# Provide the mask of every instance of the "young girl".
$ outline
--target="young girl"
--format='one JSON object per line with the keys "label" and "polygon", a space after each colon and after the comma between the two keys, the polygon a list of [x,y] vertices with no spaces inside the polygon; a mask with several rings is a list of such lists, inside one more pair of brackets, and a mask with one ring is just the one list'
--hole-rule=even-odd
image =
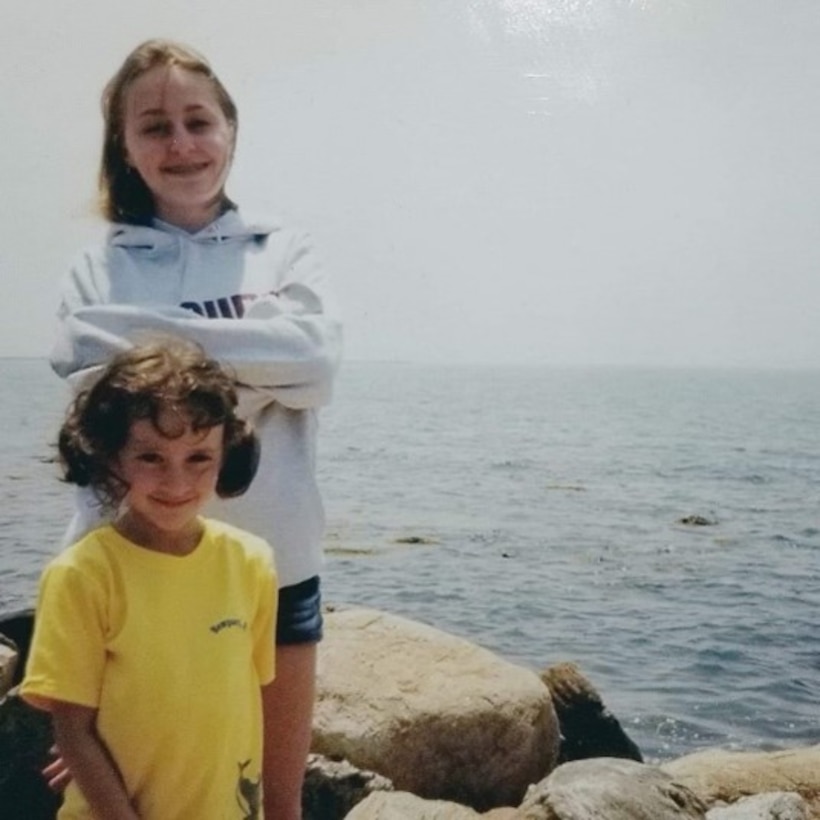
{"label": "young girl", "polygon": [[[308,239],[276,222],[248,222],[224,193],[233,155],[238,123],[236,106],[203,57],[183,45],[151,40],[133,50],[103,94],[104,140],[100,178],[101,210],[112,224],[105,243],[82,254],[64,283],[52,366],[74,386],[113,354],[129,347],[147,331],[173,334],[196,340],[213,358],[229,364],[236,375],[242,414],[252,422],[263,443],[257,478],[247,495],[214,509],[214,514],[262,536],[274,546],[281,585],[277,634],[277,679],[265,692],[265,790],[268,814],[279,820],[297,820],[301,815],[301,787],[310,740],[317,644],[322,629],[319,578],[324,517],[314,473],[316,410],[329,400],[340,349],[341,326],[328,305],[323,274]],[[81,495],[71,534],[73,538],[99,521],[96,507]]]}
{"label": "young girl", "polygon": [[258,537],[198,515],[214,494],[225,497],[243,494],[253,478],[259,451],[254,432],[236,414],[237,397],[229,376],[195,345],[171,342],[138,347],[115,357],[95,384],[75,400],[59,433],[59,451],[66,481],[91,489],[110,513],[111,522],[92,531],[55,558],[43,572],[30,653],[20,694],[29,702],[51,712],[56,740],[73,776],[58,816],[62,820],[141,820],[261,818],[262,714],[261,688],[273,680],[276,583],[270,547]]}

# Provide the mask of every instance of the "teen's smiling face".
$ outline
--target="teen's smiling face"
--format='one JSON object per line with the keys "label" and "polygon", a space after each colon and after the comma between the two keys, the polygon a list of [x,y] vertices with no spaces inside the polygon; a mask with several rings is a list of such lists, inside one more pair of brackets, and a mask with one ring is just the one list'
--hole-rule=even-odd
{"label": "teen's smiling face", "polygon": [[172,65],[155,67],[137,78],[126,92],[123,103],[123,135],[127,162],[141,176],[153,195],[156,213],[159,218],[191,231],[203,227],[218,215],[234,149],[235,127],[227,119],[219,104],[216,92],[210,80],[203,74]]}
{"label": "teen's smiling face", "polygon": [[116,473],[128,486],[123,509],[116,525],[124,535],[142,546],[159,551],[185,554],[197,544],[201,527],[197,516],[207,502],[214,496],[222,462],[224,425],[193,431],[186,417],[164,410],[159,419],[160,430],[149,419],[139,420],[131,425],[127,441],[116,461]]}

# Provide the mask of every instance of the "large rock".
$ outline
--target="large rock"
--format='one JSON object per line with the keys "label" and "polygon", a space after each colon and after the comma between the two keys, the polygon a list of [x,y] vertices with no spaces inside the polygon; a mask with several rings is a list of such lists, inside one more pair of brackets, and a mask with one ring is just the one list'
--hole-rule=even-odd
{"label": "large rock", "polygon": [[0,633],[5,639],[6,645],[12,645],[18,651],[19,655],[13,679],[14,686],[21,682],[25,665],[27,660],[34,624],[34,609],[29,608],[0,615]]}
{"label": "large rock", "polygon": [[346,816],[344,820],[477,820],[482,816],[466,806],[450,802],[427,800],[406,792],[383,792],[372,794],[359,804]]}
{"label": "large rock", "polygon": [[777,792],[775,793],[766,793],[743,798],[735,803],[725,807],[717,807],[710,809],[707,813],[707,820],[811,820],[810,808],[804,799],[798,794],[790,792]]}
{"label": "large rock", "polygon": [[707,806],[694,794],[658,768],[629,760],[612,758],[596,758],[566,763],[560,766],[542,782],[532,787],[515,816],[517,820],[704,820]]}
{"label": "large rock", "polygon": [[0,634],[0,698],[4,697],[13,686],[19,658],[19,654],[16,647],[11,640]]}
{"label": "large rock", "polygon": [[406,792],[372,794],[350,812],[343,820],[515,820],[516,808],[497,808],[481,814],[465,806],[447,801],[427,800]]}
{"label": "large rock", "polygon": [[639,748],[626,733],[616,718],[605,706],[599,694],[574,663],[555,664],[541,673],[541,679],[549,688],[562,735],[559,758],[559,763],[596,757],[615,757],[643,761]]}
{"label": "large rock", "polygon": [[745,796],[767,792],[786,791],[799,793],[811,807],[812,816],[820,817],[820,745],[775,752],[735,752],[713,749],[695,753],[664,764],[661,768],[701,797],[709,806],[719,801],[733,803]]}
{"label": "large rock", "polygon": [[49,750],[53,744],[53,733],[49,714],[29,707],[17,694],[17,689],[12,689],[8,695],[0,701],[0,817],[16,820],[53,820],[60,800],[48,789],[46,779],[40,774],[43,767],[50,759]]}
{"label": "large rock", "polygon": [[397,790],[410,792],[425,798],[453,801],[479,810],[519,804],[529,784],[539,781],[555,766],[559,745],[559,731],[549,692],[534,672],[512,664],[467,641],[413,621],[373,610],[353,609],[327,613],[324,638],[319,651],[318,696],[314,720],[313,751],[338,759],[347,759],[357,767],[376,771],[392,780]]}
{"label": "large rock", "polygon": [[353,807],[372,793],[378,791],[393,791],[393,785],[389,780],[373,772],[360,770],[347,761],[333,761],[321,755],[311,754],[308,758],[302,794],[302,809],[305,820],[342,820]]}

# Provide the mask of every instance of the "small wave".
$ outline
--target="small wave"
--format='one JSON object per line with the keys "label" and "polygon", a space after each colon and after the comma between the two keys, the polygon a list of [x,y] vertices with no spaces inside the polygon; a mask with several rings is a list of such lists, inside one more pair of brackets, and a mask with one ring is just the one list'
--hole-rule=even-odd
{"label": "small wave", "polygon": [[521,460],[507,459],[505,460],[492,462],[489,467],[494,470],[501,470],[515,472],[532,469],[533,465],[533,462],[528,460]]}
{"label": "small wave", "polygon": [[329,547],[324,551],[328,555],[343,557],[352,557],[371,556],[376,554],[379,552],[375,548],[363,547]]}
{"label": "small wave", "polygon": [[701,723],[674,716],[657,714],[649,714],[634,718],[626,728],[641,749],[647,761],[651,763],[666,760],[677,755],[681,748],[692,750],[699,748],[713,747],[721,742],[725,742],[725,735],[720,731],[709,727],[707,723]]}
{"label": "small wave", "polygon": [[473,532],[468,535],[467,540],[472,543],[492,545],[497,543],[502,539],[506,541],[510,539],[500,530],[492,530],[490,531]]}

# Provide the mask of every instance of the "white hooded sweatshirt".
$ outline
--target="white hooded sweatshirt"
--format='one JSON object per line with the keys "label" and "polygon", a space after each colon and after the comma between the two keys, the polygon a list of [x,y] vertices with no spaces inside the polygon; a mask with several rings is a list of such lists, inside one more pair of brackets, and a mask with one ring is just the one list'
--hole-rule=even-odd
{"label": "white hooded sweatshirt", "polygon": [[[320,573],[324,514],[315,478],[316,409],[329,401],[341,349],[341,325],[325,290],[325,278],[307,236],[273,223],[247,223],[232,209],[194,235],[157,220],[153,227],[113,224],[104,243],[85,252],[70,271],[62,290],[57,337],[51,356],[52,368],[77,391],[113,355],[141,341],[174,334],[199,342],[209,355],[231,367],[239,383],[240,413],[254,424],[261,441],[262,454],[258,473],[247,493],[240,498],[214,502],[206,513],[265,537],[274,548],[280,584],[288,587]],[[71,541],[101,521],[102,511],[90,491],[80,490],[77,514],[66,537]]]}

